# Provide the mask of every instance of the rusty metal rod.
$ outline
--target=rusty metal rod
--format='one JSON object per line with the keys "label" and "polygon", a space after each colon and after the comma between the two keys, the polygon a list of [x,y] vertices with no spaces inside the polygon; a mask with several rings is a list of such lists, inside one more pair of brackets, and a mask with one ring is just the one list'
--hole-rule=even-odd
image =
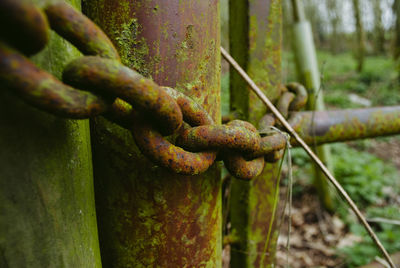
{"label": "rusty metal rod", "polygon": [[[303,112],[293,113],[288,121],[291,126],[302,138],[308,145],[318,145],[322,144],[374,137],[400,134],[400,106],[390,106],[386,107],[380,107],[360,109],[353,109],[307,112]],[[299,146],[299,144],[295,139],[291,139],[292,146]]]}
{"label": "rusty metal rod", "polygon": [[286,129],[289,133],[304,149],[307,153],[312,159],[321,169],[328,179],[334,186],[339,192],[345,200],[356,215],[365,228],[392,268],[397,268],[390,256],[386,250],[357,206],[348,194],[340,184],[316,155],[306,143],[292,127],[289,123],[276,108],[272,103],[255,83],[247,74],[229,54],[222,46],[221,48],[221,52],[223,56],[235,69],[242,77],[247,83],[253,91],[262,101],[276,117]]}

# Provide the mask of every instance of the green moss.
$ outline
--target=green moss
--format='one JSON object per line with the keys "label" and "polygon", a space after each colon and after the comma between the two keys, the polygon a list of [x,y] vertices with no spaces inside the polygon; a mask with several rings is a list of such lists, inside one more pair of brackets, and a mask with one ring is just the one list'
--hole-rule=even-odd
{"label": "green moss", "polygon": [[[242,68],[247,69],[249,54],[249,38],[248,31],[249,27],[248,14],[248,5],[247,0],[229,0],[229,17],[235,19],[230,19],[229,25],[230,39],[230,52],[231,54]],[[245,89],[247,85],[231,66],[230,75],[230,105],[231,111],[237,112],[241,119],[246,119],[249,115],[249,93]]]}
{"label": "green moss", "polygon": [[[94,197],[88,120],[75,121],[62,119],[40,111],[24,103],[7,91],[1,90],[0,121],[2,122],[0,162],[0,230],[0,249],[0,266],[11,267],[101,267],[94,203]],[[48,47],[32,59],[36,64],[59,77],[65,64],[81,54],[53,32]],[[70,1],[78,8],[77,1]],[[46,1],[34,1],[43,5]]]}

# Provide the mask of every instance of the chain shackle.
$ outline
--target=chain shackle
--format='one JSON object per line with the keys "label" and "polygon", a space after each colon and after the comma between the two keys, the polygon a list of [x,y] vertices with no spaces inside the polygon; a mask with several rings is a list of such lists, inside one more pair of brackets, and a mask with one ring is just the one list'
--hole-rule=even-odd
{"label": "chain shackle", "polygon": [[[109,109],[111,102],[89,92],[78,90],[61,82],[57,78],[38,67],[28,59],[2,42],[0,46],[0,78],[3,85],[13,90],[27,102],[41,109],[66,118],[81,119],[93,117],[103,113]],[[74,45],[78,45],[82,53],[89,51],[103,53],[102,51],[108,51],[115,54],[119,60],[118,54],[107,36],[92,22],[83,15],[65,3],[50,4],[44,13],[29,1],[4,0],[0,4],[0,14],[14,14],[10,11],[18,11],[28,16],[24,20],[22,14],[2,16],[0,20],[9,20],[0,27],[8,27],[15,31],[14,27],[24,28],[23,33],[27,32],[25,38],[28,40],[21,40],[13,36],[23,36],[19,33],[10,35],[1,30],[1,40],[13,46],[22,52],[29,55],[39,52],[46,45],[48,38],[49,26],[46,15],[51,17],[51,26],[58,25],[60,35],[66,37]],[[71,19],[84,23],[79,27],[68,27]],[[30,47],[31,43],[35,44],[38,39],[41,45],[34,45],[32,51],[24,47]],[[90,49],[92,43],[97,43],[94,47],[102,46],[103,50]],[[79,37],[85,37],[85,41],[80,41]],[[93,37],[93,42],[87,41]]]}
{"label": "chain shackle", "polygon": [[[283,149],[282,135],[275,134],[261,137],[253,125],[247,122],[235,120],[225,125],[215,125],[209,114],[197,103],[187,96],[171,88],[162,87],[125,66],[121,62],[117,51],[110,40],[100,28],[85,16],[67,4],[61,2],[48,5],[42,11],[27,0],[2,0],[0,6],[0,83],[18,94],[27,102],[41,109],[66,118],[81,119],[102,115],[130,130],[140,151],[152,161],[176,173],[194,175],[206,171],[214,162],[219,151],[228,170],[236,177],[248,180],[260,174],[264,166],[264,160],[278,156]],[[62,74],[62,82],[52,75],[39,68],[22,54],[31,55],[40,51],[48,42],[50,28],[80,50],[85,56],[74,60],[65,67]],[[290,110],[302,105],[299,99],[302,93],[298,86],[292,84],[288,89],[296,93],[287,104],[283,100],[281,105]],[[175,137],[179,146],[172,144]],[[162,136],[175,134],[167,139]],[[14,34],[15,29],[21,32]],[[270,124],[275,124],[273,118]]]}
{"label": "chain shackle", "polygon": [[[249,180],[260,175],[264,168],[265,163],[264,156],[259,157],[255,158],[246,158],[240,153],[236,151],[232,150],[225,150],[222,152],[222,156],[225,166],[229,172],[237,178],[245,180]],[[239,120],[233,120],[227,124],[227,126],[236,127],[240,127],[249,131],[257,135],[258,141],[260,138],[256,128],[248,122],[243,121]],[[260,149],[259,145],[257,150],[252,151],[255,152]],[[262,143],[259,140],[259,144]]]}
{"label": "chain shackle", "polygon": [[[191,175],[199,174],[206,171],[214,162],[216,158],[216,151],[209,149],[203,152],[191,152],[175,145],[166,139],[147,122],[141,119],[135,120],[132,130],[132,134],[138,147],[144,155],[154,162],[178,174]],[[213,121],[206,111],[191,98],[171,88],[164,88],[167,93],[176,100],[181,110],[186,122],[190,122],[193,126],[202,125],[214,125]],[[183,123],[182,128],[179,132],[185,131],[188,126]]]}
{"label": "chain shackle", "polygon": [[308,96],[307,90],[301,84],[294,82],[282,86],[282,95],[278,100],[276,105],[281,114],[286,118],[289,116],[289,111],[298,111],[302,109],[307,104]]}
{"label": "chain shackle", "polygon": [[114,60],[93,56],[86,56],[73,61],[66,66],[63,73],[63,81],[68,84],[80,89],[88,90],[103,95],[114,98],[118,97],[123,100],[132,105],[134,109],[145,114],[149,114],[151,118],[155,119],[156,126],[160,126],[159,130],[165,135],[173,134],[182,125],[182,113],[176,101],[164,90],[150,79],[146,79],[142,75]]}
{"label": "chain shackle", "polygon": [[63,83],[52,75],[40,69],[28,59],[20,53],[12,49],[5,44],[0,42],[0,80],[2,85],[16,93],[27,102],[41,109],[63,117],[77,119],[89,118],[100,114],[106,111],[108,106],[106,101],[89,92],[77,90]]}
{"label": "chain shackle", "polygon": [[[276,121],[272,114],[266,114],[260,119],[259,123],[260,133],[262,137],[262,147],[265,150],[261,152],[265,157],[265,161],[271,163],[275,163],[283,157],[286,144],[286,137],[282,133],[275,131],[276,130],[271,131]],[[253,155],[256,156],[258,155]]]}
{"label": "chain shackle", "polygon": [[45,12],[50,23],[51,28],[58,34],[70,42],[80,51],[85,55],[94,55],[106,58],[120,60],[120,56],[111,41],[107,36],[97,25],[84,15],[67,4],[63,2],[60,2],[52,4],[45,7]]}
{"label": "chain shackle", "polygon": [[292,111],[298,111],[305,107],[307,103],[308,99],[308,94],[306,88],[301,84],[296,82],[292,82],[287,84],[286,85],[287,89],[295,94],[295,96],[294,100],[290,103],[289,110]]}

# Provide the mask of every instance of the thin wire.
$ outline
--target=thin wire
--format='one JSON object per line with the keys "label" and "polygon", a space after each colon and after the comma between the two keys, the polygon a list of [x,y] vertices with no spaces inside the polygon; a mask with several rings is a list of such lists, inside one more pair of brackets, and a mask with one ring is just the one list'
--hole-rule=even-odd
{"label": "thin wire", "polygon": [[288,183],[289,191],[289,210],[288,223],[288,227],[287,246],[286,244],[287,252],[287,267],[289,267],[290,244],[291,227],[292,223],[292,205],[293,185],[293,178],[292,165],[291,150],[291,146],[290,141],[291,140],[287,139],[287,145],[288,154],[287,158],[288,164],[288,169],[289,169],[288,173],[289,185]]}
{"label": "thin wire", "polygon": [[327,168],[322,162],[310,148],[291,126],[277,109],[261,90],[255,83],[239,65],[229,54],[222,46],[221,48],[221,52],[224,58],[228,61],[230,65],[234,67],[239,74],[247,83],[254,92],[270,110],[276,117],[296,141],[300,144],[315,163],[319,166],[321,170],[342,196],[356,215],[386,259],[392,268],[396,268],[396,266],[388,253],[360,211],[357,206],[344,189],[340,184],[334,177]]}

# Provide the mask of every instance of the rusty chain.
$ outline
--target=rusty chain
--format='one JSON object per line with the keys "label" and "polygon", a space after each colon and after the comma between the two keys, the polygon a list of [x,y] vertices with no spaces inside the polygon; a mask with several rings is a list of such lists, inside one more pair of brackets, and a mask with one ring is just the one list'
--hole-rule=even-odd
{"label": "rusty chain", "polygon": [[[84,15],[63,2],[48,5],[42,10],[27,0],[1,0],[0,5],[0,84],[12,90],[28,103],[38,108],[62,117],[76,119],[85,119],[101,115],[130,130],[139,149],[144,155],[157,164],[179,174],[195,175],[206,171],[217,159],[222,159],[230,173],[238,178],[248,180],[260,174],[264,166],[264,161],[273,162],[281,158],[285,144],[285,137],[279,133],[265,135],[248,122],[235,120],[223,125],[216,124],[202,107],[189,97],[171,88],[162,87],[122,64],[118,53],[110,40],[100,28]],[[74,60],[65,67],[61,81],[47,72],[39,68],[26,57],[37,53],[43,49],[49,40],[50,28],[81,51],[84,56]],[[277,104],[281,112],[287,117],[289,112],[301,109],[307,101],[307,93],[302,85],[291,83],[282,88],[282,94]],[[275,124],[275,119],[268,113],[259,123],[261,130]],[[175,139],[163,137],[174,134]]]}

